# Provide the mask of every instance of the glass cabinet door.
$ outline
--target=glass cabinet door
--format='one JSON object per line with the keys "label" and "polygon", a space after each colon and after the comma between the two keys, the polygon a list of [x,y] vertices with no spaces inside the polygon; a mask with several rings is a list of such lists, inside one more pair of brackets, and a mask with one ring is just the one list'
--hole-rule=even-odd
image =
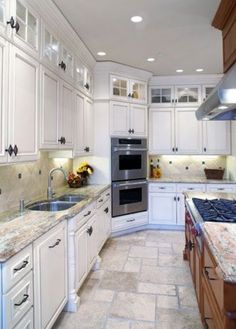
{"label": "glass cabinet door", "polygon": [[127,100],[129,87],[129,83],[128,79],[120,78],[121,77],[112,76],[111,79],[111,96],[114,98],[126,98]]}
{"label": "glass cabinet door", "polygon": [[76,61],[75,70],[75,77],[76,85],[81,88],[84,88],[85,82],[85,66],[81,63],[79,59],[77,57]]}
{"label": "glass cabinet door", "polygon": [[141,82],[135,81],[131,81],[130,84],[131,88],[130,93],[133,100],[134,101],[146,103],[147,101],[147,88],[146,84]]}
{"label": "glass cabinet door", "polygon": [[58,67],[59,59],[59,42],[46,28],[44,31],[43,54],[44,59],[45,58],[56,67]]}
{"label": "glass cabinet door", "polygon": [[33,49],[38,50],[38,17],[28,8],[24,5],[18,0],[16,0],[16,20],[19,25],[19,28],[17,32],[16,30],[16,35],[25,42],[33,48]]}
{"label": "glass cabinet door", "polygon": [[151,90],[151,103],[156,104],[160,104],[161,106],[170,105],[173,101],[172,96],[173,90],[172,92],[172,87],[152,87]]}
{"label": "glass cabinet door", "polygon": [[87,67],[86,69],[85,67],[85,73],[84,75],[85,79],[84,83],[84,87],[87,92],[91,94],[93,89],[93,83],[92,74]]}
{"label": "glass cabinet door", "polygon": [[184,87],[176,87],[175,92],[176,90],[176,93],[175,102],[182,105],[185,104],[189,104],[193,105],[194,104],[198,104],[200,101],[200,87],[196,86],[197,87],[188,87],[182,86]]}
{"label": "glass cabinet door", "polygon": [[65,70],[64,70],[68,76],[73,77],[73,63],[74,61],[73,56],[66,48],[62,47],[62,53],[61,60],[65,63],[66,67],[65,65]]}
{"label": "glass cabinet door", "polygon": [[6,0],[0,0],[0,24],[4,26],[6,26]]}
{"label": "glass cabinet door", "polygon": [[216,86],[210,85],[206,85],[208,86],[203,86],[203,101],[205,101],[214,88]]}

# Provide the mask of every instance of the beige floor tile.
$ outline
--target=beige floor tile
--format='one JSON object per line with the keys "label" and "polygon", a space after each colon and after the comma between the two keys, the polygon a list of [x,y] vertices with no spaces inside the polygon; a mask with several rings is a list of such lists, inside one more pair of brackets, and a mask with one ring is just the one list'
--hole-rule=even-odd
{"label": "beige floor tile", "polygon": [[167,284],[182,285],[192,285],[192,281],[190,273],[190,270],[186,268],[168,267],[164,267],[156,266],[158,267],[150,266],[142,266],[140,277],[140,281],[144,282],[153,283]]}
{"label": "beige floor tile", "polygon": [[94,294],[93,298],[95,301],[112,302],[114,295],[115,292],[111,290],[103,289],[97,289]]}
{"label": "beige floor tile", "polygon": [[115,298],[113,305],[111,309],[111,315],[115,317],[129,318],[134,320],[153,321],[155,320],[155,295],[139,294],[123,292],[119,292]]}
{"label": "beige floor tile", "polygon": [[126,320],[119,319],[109,318],[106,325],[105,329],[129,329],[130,327],[130,322]]}
{"label": "beige floor tile", "polygon": [[157,308],[173,309],[177,309],[179,308],[178,303],[178,298],[175,296],[167,296],[161,295],[157,297]]}
{"label": "beige floor tile", "polygon": [[130,329],[155,329],[155,325],[154,323],[139,321],[137,322],[135,322],[131,323],[131,325]]}
{"label": "beige floor tile", "polygon": [[172,248],[160,247],[158,247],[158,249],[159,255],[163,255],[161,254],[166,255],[170,255],[174,254],[174,252]]}
{"label": "beige floor tile", "polygon": [[188,264],[187,262],[183,260],[183,258],[182,254],[170,254],[172,255],[166,254],[159,254],[159,266],[163,266],[180,267],[184,267],[188,266]]}
{"label": "beige floor tile", "polygon": [[141,259],[139,258],[128,258],[127,262],[125,264],[123,271],[126,272],[131,272],[138,273],[140,271],[141,263]]}
{"label": "beige floor tile", "polygon": [[142,265],[153,266],[157,266],[158,262],[158,259],[154,259],[153,257],[153,259],[149,258],[143,258],[142,261]]}
{"label": "beige floor tile", "polygon": [[100,266],[102,270],[115,271],[121,271],[123,268],[128,256],[128,251],[118,250],[115,251],[111,249],[101,253],[101,259],[102,257],[101,265],[102,266]]}
{"label": "beige floor tile", "polygon": [[133,273],[123,272],[106,272],[103,277],[99,286],[100,288],[105,289],[120,291],[136,291],[137,289],[137,285],[138,281],[137,278],[137,274]]}
{"label": "beige floor tile", "polygon": [[170,310],[164,309],[160,309],[158,310],[157,311],[157,320],[158,318],[156,329],[203,329],[200,318],[199,314],[196,312],[188,312],[181,310],[176,310],[172,309]]}
{"label": "beige floor tile", "polygon": [[78,293],[82,302],[86,301],[87,300],[93,299],[93,297],[97,289],[99,284],[99,280],[95,279],[88,278],[84,283],[80,289]]}
{"label": "beige floor tile", "polygon": [[133,257],[150,258],[157,258],[158,254],[158,249],[154,247],[136,246],[132,246],[129,253],[129,257]]}
{"label": "beige floor tile", "polygon": [[164,295],[170,295],[175,296],[176,294],[176,289],[174,285],[158,284],[148,283],[140,282],[138,285],[138,292],[143,293],[153,294]]}
{"label": "beige floor tile", "polygon": [[198,306],[196,297],[194,288],[192,287],[179,286],[178,289],[179,298],[180,302],[180,306],[183,307],[188,307],[196,309]]}

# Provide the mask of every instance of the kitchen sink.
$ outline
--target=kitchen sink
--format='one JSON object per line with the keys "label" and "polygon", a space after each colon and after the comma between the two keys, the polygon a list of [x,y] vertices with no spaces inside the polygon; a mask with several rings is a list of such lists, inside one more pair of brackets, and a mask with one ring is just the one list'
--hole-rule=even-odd
{"label": "kitchen sink", "polygon": [[44,201],[36,202],[27,206],[26,208],[30,210],[37,211],[47,211],[51,212],[60,211],[66,210],[74,206],[78,202],[72,202],[56,200],[48,200]]}
{"label": "kitchen sink", "polygon": [[71,202],[76,202],[76,203],[81,201],[85,199],[85,198],[86,197],[77,195],[71,194],[65,194],[58,198],[58,200],[62,201]]}

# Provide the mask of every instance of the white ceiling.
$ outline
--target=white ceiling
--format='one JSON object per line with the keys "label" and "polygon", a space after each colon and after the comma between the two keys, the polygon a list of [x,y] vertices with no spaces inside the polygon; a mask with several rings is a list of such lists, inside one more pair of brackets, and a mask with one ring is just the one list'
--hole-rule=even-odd
{"label": "white ceiling", "polygon": [[[203,68],[205,73],[222,73],[223,68],[221,32],[211,27],[211,22],[221,0],[97,0],[53,0],[98,61],[102,58],[96,55],[98,51],[104,51],[108,54],[101,60],[109,60],[148,70],[157,75],[171,75],[176,74],[176,69],[184,69],[184,74],[196,74],[195,69]],[[144,19],[142,23],[136,24],[130,22],[130,16],[139,15]],[[155,57],[156,61],[152,63],[145,61],[149,57]]]}

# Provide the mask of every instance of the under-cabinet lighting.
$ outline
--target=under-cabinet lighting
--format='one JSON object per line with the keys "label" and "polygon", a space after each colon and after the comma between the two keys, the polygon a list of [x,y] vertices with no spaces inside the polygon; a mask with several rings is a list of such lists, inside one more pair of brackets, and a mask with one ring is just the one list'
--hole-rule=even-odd
{"label": "under-cabinet lighting", "polygon": [[150,62],[154,62],[155,60],[155,58],[151,57],[146,59],[148,60],[146,61]]}
{"label": "under-cabinet lighting", "polygon": [[195,70],[197,71],[195,72],[201,72],[205,71],[201,68],[199,68]]}
{"label": "under-cabinet lighting", "polygon": [[140,16],[133,16],[132,18],[131,16],[131,21],[134,23],[139,23],[143,21],[143,18]]}
{"label": "under-cabinet lighting", "polygon": [[185,71],[182,69],[177,69],[176,71],[177,73],[181,73]]}
{"label": "under-cabinet lighting", "polygon": [[96,55],[101,56],[106,56],[106,52],[102,51],[100,51],[96,53],[98,54]]}

